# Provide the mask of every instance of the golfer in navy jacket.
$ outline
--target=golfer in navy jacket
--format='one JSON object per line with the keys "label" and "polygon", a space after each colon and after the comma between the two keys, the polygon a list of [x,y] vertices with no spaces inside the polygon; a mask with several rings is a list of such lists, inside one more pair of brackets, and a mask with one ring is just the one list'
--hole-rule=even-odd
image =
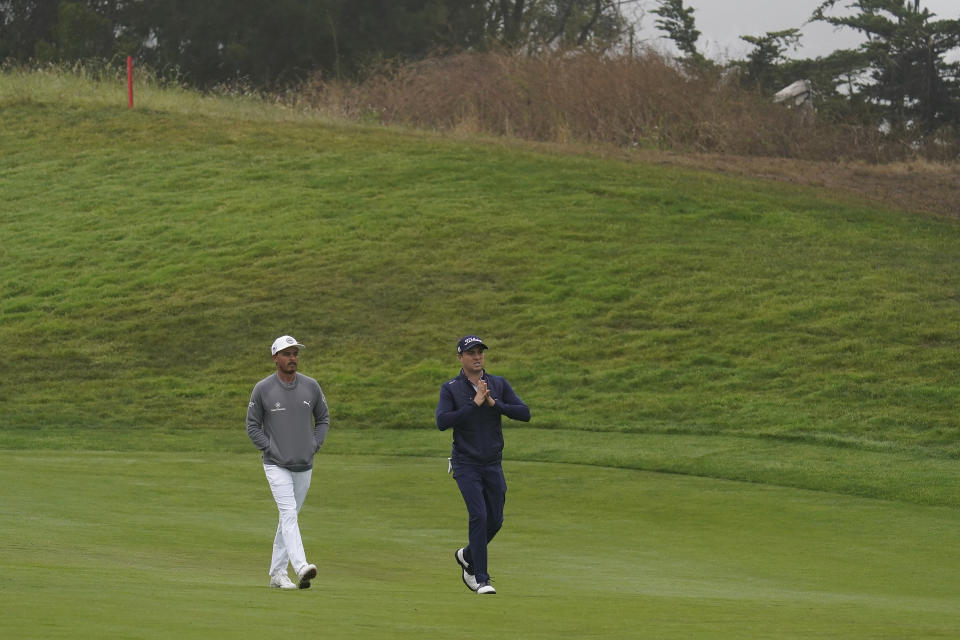
{"label": "golfer in navy jacket", "polygon": [[478,336],[469,335],[460,339],[457,345],[457,354],[462,367],[459,375],[441,386],[436,416],[437,427],[441,430],[453,428],[451,463],[453,474],[466,505],[469,516],[469,545],[454,552],[462,571],[462,578],[467,587],[480,594],[495,594],[495,590],[489,583],[487,546],[502,526],[506,487],[502,466],[503,438],[501,416],[526,422],[530,421],[530,410],[514,391],[505,378],[487,373],[484,368],[484,354],[487,346]]}

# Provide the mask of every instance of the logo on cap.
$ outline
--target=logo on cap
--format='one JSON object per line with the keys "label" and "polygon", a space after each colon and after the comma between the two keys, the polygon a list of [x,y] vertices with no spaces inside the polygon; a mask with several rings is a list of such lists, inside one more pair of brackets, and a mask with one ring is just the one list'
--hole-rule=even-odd
{"label": "logo on cap", "polygon": [[273,343],[271,347],[271,354],[275,355],[280,351],[291,346],[296,346],[300,348],[304,348],[304,345],[300,343],[293,337],[288,335],[284,335],[277,338]]}
{"label": "logo on cap", "polygon": [[467,350],[475,346],[479,346],[486,350],[487,347],[479,337],[474,335],[470,335],[462,338],[458,343],[457,350],[458,354],[462,353]]}

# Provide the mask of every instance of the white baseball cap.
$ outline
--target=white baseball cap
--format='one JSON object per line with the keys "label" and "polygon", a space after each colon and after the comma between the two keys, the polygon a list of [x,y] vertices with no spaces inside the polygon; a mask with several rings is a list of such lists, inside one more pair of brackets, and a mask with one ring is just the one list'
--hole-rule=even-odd
{"label": "white baseball cap", "polygon": [[291,347],[303,348],[306,345],[300,344],[294,337],[285,334],[284,336],[278,337],[273,343],[271,347],[271,355],[276,355],[277,352]]}

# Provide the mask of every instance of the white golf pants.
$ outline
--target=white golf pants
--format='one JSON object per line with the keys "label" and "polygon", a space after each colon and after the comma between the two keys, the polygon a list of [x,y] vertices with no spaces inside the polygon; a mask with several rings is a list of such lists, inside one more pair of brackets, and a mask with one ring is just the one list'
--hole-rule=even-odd
{"label": "white golf pants", "polygon": [[287,572],[288,562],[298,574],[307,563],[298,522],[298,514],[304,502],[311,483],[312,470],[296,472],[274,465],[264,465],[264,470],[279,512],[279,522],[273,545],[270,575]]}

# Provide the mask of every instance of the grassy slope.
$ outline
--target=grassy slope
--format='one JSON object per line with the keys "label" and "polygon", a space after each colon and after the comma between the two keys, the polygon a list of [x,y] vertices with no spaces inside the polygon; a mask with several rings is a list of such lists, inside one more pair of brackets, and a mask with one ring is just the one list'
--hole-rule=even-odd
{"label": "grassy slope", "polygon": [[[957,456],[959,293],[952,268],[960,258],[957,222],[869,208],[819,192],[689,171],[442,139],[427,135],[329,124],[266,108],[241,109],[148,91],[134,111],[106,105],[97,88],[70,85],[52,96],[5,78],[0,99],[1,282],[3,447],[245,448],[241,415],[252,383],[271,370],[265,347],[276,335],[290,332],[308,344],[302,368],[322,381],[347,449],[379,448],[380,436],[356,431],[386,427],[417,430],[397,439],[409,454],[435,453],[432,417],[438,385],[457,370],[451,346],[463,332],[478,331],[491,342],[490,370],[507,375],[534,410],[534,423],[512,441],[513,454],[776,482],[775,473],[740,451],[767,451],[768,438],[853,447],[774,447],[773,457],[799,469],[791,484],[904,498],[909,491],[878,491],[880,469],[919,467],[928,456],[944,458],[934,475],[944,491],[930,502],[953,503],[958,480],[948,460]],[[817,478],[836,458],[858,466],[853,483]],[[658,441],[659,434],[716,435],[707,456],[684,440]],[[605,433],[637,433],[634,447]],[[911,470],[906,485],[922,483]]]}

